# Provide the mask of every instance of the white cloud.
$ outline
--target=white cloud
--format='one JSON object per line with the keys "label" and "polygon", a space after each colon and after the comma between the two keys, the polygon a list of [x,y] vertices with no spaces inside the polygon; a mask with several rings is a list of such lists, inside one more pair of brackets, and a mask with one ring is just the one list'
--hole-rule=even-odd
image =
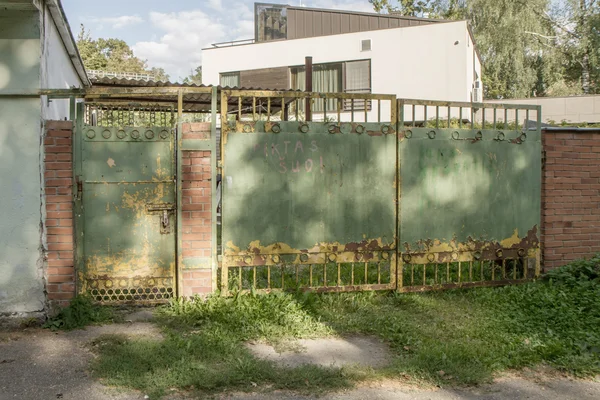
{"label": "white cloud", "polygon": [[119,29],[123,28],[127,26],[135,25],[139,23],[143,22],[143,20],[139,15],[135,15],[124,16],[114,17],[92,18],[87,18],[90,22],[95,23],[99,25],[99,29],[102,29],[103,25],[109,25],[113,29]]}
{"label": "white cloud", "polygon": [[[158,36],[153,32],[146,40],[135,43],[132,47],[136,55],[143,59],[147,59],[150,66],[164,68],[170,76],[171,81],[175,81],[186,76],[202,62],[202,48],[210,47],[212,43],[254,38],[254,8],[253,1],[247,0],[209,0],[205,3],[205,8],[171,13],[150,12],[148,17],[153,30],[158,32]],[[355,11],[373,11],[371,4],[366,0],[304,0],[305,5],[311,7],[337,9]],[[300,2],[295,0],[286,2],[297,6]]]}
{"label": "white cloud", "polygon": [[193,10],[174,13],[165,13],[151,12],[149,18],[153,26],[164,34],[157,40],[139,42],[132,46],[135,53],[138,57],[148,60],[149,65],[163,68],[170,74],[173,81],[186,76],[201,63],[201,49],[208,46],[212,43],[225,40],[231,30],[220,22],[219,18],[213,18],[201,10]]}
{"label": "white cloud", "polygon": [[223,11],[222,0],[208,0],[209,6],[213,9],[217,11]]}

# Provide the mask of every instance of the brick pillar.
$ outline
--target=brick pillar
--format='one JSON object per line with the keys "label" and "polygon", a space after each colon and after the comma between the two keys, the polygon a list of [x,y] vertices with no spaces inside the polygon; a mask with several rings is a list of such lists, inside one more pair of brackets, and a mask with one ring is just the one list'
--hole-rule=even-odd
{"label": "brick pillar", "polygon": [[600,251],[600,131],[585,133],[575,131],[570,132],[566,131],[543,131],[542,143],[545,154],[545,161],[542,182],[542,231],[543,261],[545,269],[557,267],[581,258],[589,258]]}
{"label": "brick pillar", "polygon": [[47,296],[51,309],[57,306],[66,306],[75,293],[74,248],[72,194],[73,173],[72,166],[72,135],[73,127],[71,121],[46,121],[46,134],[44,140],[45,157],[44,162],[45,170],[44,174],[46,213],[44,228],[46,235],[46,257],[47,261],[46,276],[46,286]]}
{"label": "brick pillar", "polygon": [[[184,151],[182,157],[183,188],[182,197],[182,253],[183,258],[182,281],[182,290],[180,295],[187,297],[197,295],[205,295],[213,291],[212,248],[212,219],[211,204],[212,196],[211,151]],[[210,123],[185,123],[183,127],[183,139],[198,139],[205,140],[210,137]]]}

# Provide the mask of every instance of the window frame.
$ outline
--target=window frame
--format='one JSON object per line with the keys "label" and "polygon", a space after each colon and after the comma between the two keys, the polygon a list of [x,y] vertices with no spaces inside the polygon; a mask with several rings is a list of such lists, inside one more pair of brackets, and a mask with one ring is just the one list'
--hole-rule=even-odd
{"label": "window frame", "polygon": [[237,78],[238,84],[236,87],[240,88],[241,86],[241,71],[230,71],[232,72],[227,72],[219,73],[219,86],[223,87],[222,82],[222,78],[227,75],[234,76],[232,75],[237,75]]}

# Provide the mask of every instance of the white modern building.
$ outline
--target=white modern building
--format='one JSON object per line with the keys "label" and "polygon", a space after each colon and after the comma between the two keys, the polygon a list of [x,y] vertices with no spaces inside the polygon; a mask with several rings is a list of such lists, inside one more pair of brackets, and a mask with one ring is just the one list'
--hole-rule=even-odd
{"label": "white modern building", "polygon": [[388,15],[319,9],[268,4],[255,4],[255,38],[246,41],[215,44],[203,51],[203,78],[205,84],[235,87],[253,87],[273,89],[304,89],[305,79],[304,69],[305,57],[311,56],[313,60],[313,92],[330,92],[393,94],[402,98],[454,101],[481,101],[481,61],[466,21],[449,21]]}

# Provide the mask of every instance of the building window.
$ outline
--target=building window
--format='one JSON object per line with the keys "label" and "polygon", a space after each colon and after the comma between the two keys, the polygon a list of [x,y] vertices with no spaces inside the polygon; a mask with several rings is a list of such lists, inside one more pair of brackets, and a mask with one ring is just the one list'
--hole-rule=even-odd
{"label": "building window", "polygon": [[233,88],[240,87],[240,73],[238,72],[230,72],[228,73],[221,73],[220,76],[220,86],[225,87]]}
{"label": "building window", "polygon": [[261,42],[285,39],[287,38],[287,7],[282,5],[270,4],[259,4],[255,3],[255,42]]}
{"label": "building window", "polygon": [[363,52],[367,51],[371,51],[371,39],[367,39],[365,40],[361,40],[361,51]]}
{"label": "building window", "polygon": [[[351,61],[345,62],[313,65],[313,91],[324,93],[371,93],[371,81],[370,60],[362,60],[360,61]],[[293,67],[290,70],[291,82],[290,86],[292,90],[305,90],[306,79],[305,66]],[[354,110],[364,110],[365,105],[365,101],[356,100],[354,103]],[[329,100],[327,103],[327,110],[337,110],[337,105],[335,100]],[[316,102],[312,111],[318,112],[322,112],[324,107],[323,102]],[[344,101],[344,109],[349,111],[352,107],[351,100]],[[370,101],[367,106],[370,110]]]}

